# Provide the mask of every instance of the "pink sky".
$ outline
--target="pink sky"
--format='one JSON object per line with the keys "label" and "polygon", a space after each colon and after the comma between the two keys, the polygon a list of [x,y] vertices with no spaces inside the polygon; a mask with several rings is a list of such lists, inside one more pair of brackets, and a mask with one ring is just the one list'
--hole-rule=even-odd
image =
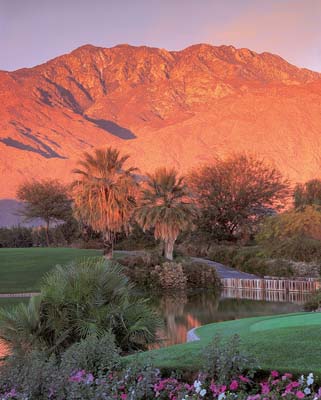
{"label": "pink sky", "polygon": [[259,52],[267,51],[278,54],[290,62],[299,66],[321,71],[321,0],[94,0],[0,0],[0,69],[9,70],[36,65],[88,43],[104,47],[110,47],[120,43],[127,43],[135,45],[147,45],[166,48],[170,50],[178,50],[195,43],[206,42],[214,45],[231,44],[237,47],[246,47]]}

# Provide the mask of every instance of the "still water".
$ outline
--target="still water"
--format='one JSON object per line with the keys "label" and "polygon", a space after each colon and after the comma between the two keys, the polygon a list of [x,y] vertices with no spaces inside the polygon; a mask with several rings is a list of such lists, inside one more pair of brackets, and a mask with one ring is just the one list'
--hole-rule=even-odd
{"label": "still water", "polygon": [[160,347],[186,342],[187,332],[191,329],[209,323],[248,317],[279,314],[297,312],[302,310],[302,305],[305,301],[308,295],[300,293],[294,294],[287,294],[280,292],[270,292],[252,291],[224,290],[220,293],[216,293],[210,290],[200,290],[194,291],[163,295],[149,294],[152,304],[164,318],[165,322],[165,329],[158,334],[162,338],[161,343],[155,346]]}

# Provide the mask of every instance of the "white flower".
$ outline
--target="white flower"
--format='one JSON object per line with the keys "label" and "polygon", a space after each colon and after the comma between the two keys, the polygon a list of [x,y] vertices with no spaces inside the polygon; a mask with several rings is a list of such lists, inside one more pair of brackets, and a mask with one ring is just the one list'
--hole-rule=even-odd
{"label": "white flower", "polygon": [[194,386],[196,393],[199,393],[201,390],[201,382],[199,380],[195,380],[197,381],[194,381]]}
{"label": "white flower", "polygon": [[204,397],[206,394],[206,389],[202,389],[199,394],[200,394],[201,397]]}
{"label": "white flower", "polygon": [[313,384],[314,382],[314,380],[313,373],[310,373],[307,378],[307,385],[309,386]]}
{"label": "white flower", "polygon": [[307,395],[311,394],[311,392],[310,387],[309,389],[308,387],[304,389],[304,393]]}
{"label": "white flower", "polygon": [[222,400],[225,399],[226,395],[225,396],[225,392],[221,393],[218,397],[218,400]]}
{"label": "white flower", "polygon": [[194,384],[194,388],[200,387],[201,386],[201,382],[199,380],[195,380],[193,386]]}
{"label": "white flower", "polygon": [[298,381],[300,384],[303,384],[305,380],[304,375],[301,375],[301,376]]}

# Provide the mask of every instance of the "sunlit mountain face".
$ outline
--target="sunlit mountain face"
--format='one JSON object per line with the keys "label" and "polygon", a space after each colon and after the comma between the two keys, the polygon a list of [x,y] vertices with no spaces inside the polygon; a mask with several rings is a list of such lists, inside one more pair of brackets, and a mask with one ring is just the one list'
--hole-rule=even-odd
{"label": "sunlit mountain face", "polygon": [[315,177],[321,177],[320,161],[321,151],[321,74],[293,66],[277,55],[266,53],[259,54],[247,49],[237,49],[232,46],[213,46],[199,44],[180,51],[168,51],[163,49],[122,45],[111,48],[100,48],[88,45],[36,67],[12,72],[0,71],[0,198],[14,198],[17,186],[30,177],[40,178],[51,177],[67,181],[73,179],[70,172],[83,152],[97,147],[114,146],[131,155],[130,162],[144,172],[162,165],[173,165],[183,172],[217,157],[237,152],[250,152],[263,157],[279,168],[292,182],[303,181]]}

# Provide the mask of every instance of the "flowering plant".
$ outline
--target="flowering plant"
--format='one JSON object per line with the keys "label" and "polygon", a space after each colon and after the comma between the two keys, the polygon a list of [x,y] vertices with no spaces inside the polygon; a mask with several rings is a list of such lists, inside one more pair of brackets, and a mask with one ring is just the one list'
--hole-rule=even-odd
{"label": "flowering plant", "polygon": [[[225,400],[275,400],[279,399],[290,400],[304,399],[309,400],[321,400],[321,388],[316,385],[313,372],[306,377],[302,375],[299,379],[294,379],[291,373],[281,374],[277,371],[272,371],[267,379],[257,382],[247,376],[240,375],[223,384],[210,380],[208,375],[200,374],[194,382],[188,383],[173,377],[161,377],[160,371],[149,366],[141,368],[130,367],[123,371],[110,373],[96,377],[90,372],[83,370],[76,371],[71,374],[66,385],[65,397],[61,397],[61,392],[56,391],[54,385],[45,393],[39,394],[39,399],[48,399],[55,400],[70,399],[107,400],[111,399],[116,400],[204,400],[210,399]],[[25,400],[30,398],[22,388],[11,388],[0,393],[0,400]]]}

